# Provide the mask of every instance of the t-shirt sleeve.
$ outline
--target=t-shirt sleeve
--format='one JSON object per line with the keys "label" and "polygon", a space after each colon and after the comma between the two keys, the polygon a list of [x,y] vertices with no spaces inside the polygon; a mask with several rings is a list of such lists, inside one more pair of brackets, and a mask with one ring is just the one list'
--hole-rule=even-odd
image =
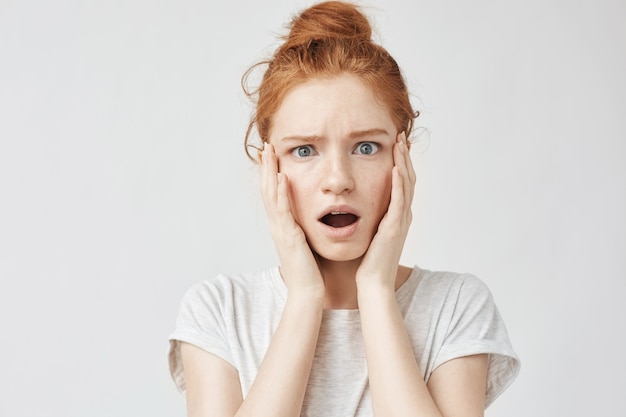
{"label": "t-shirt sleeve", "polygon": [[175,331],[169,337],[170,342],[168,360],[171,375],[177,387],[181,392],[185,393],[185,384],[184,371],[181,358],[180,347],[181,342],[190,343],[233,364],[233,360],[227,337],[228,332],[223,313],[224,309],[223,303],[229,298],[223,296],[224,289],[212,282],[205,281],[196,284],[189,289],[184,296],[180,305],[176,323]]}
{"label": "t-shirt sleeve", "polygon": [[488,384],[486,394],[486,407],[490,405],[513,381],[519,372],[520,364],[519,360],[511,345],[505,325],[495,304],[492,296],[486,285],[476,277],[469,275],[463,275],[459,285],[454,306],[445,341],[438,355],[434,368],[452,359],[475,354],[489,354]]}

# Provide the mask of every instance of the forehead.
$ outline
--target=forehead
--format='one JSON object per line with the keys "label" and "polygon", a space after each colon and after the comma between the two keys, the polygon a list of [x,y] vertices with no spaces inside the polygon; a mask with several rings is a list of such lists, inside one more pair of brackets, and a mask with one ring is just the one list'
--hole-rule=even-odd
{"label": "forehead", "polygon": [[314,78],[296,86],[287,93],[273,118],[270,139],[280,136],[291,135],[314,135],[318,136],[337,135],[347,135],[354,130],[383,129],[391,133],[395,130],[393,121],[388,108],[379,101],[372,90],[357,76],[346,74],[331,78]]}

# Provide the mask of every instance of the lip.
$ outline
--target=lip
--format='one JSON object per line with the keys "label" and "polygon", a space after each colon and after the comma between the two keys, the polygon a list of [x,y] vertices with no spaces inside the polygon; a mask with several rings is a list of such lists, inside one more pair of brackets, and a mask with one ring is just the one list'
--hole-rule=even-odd
{"label": "lip", "polygon": [[[324,234],[329,237],[335,239],[347,239],[356,233],[361,217],[356,209],[348,205],[332,205],[324,209],[318,216],[318,222]],[[332,212],[343,212],[355,215],[358,219],[353,223],[343,227],[332,227],[322,222],[321,218]]]}
{"label": "lip", "polygon": [[351,206],[343,204],[344,205],[332,205],[327,207],[322,211],[318,214],[317,219],[319,220],[324,216],[332,212],[343,212],[353,214],[359,218],[361,217],[359,212]]}

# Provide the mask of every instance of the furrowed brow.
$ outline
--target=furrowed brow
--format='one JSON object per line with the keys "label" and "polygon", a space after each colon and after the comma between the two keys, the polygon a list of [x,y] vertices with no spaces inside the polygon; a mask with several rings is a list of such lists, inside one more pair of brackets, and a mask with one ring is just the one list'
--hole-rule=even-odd
{"label": "furrowed brow", "polygon": [[[349,138],[354,139],[358,139],[370,137],[375,136],[392,136],[387,130],[380,128],[374,128],[358,131],[354,131],[349,134]],[[317,142],[323,139],[323,137],[316,135],[293,135],[291,136],[286,136],[280,139],[281,144],[282,143],[296,142],[301,143],[312,143]]]}
{"label": "furrowed brow", "polygon": [[349,134],[350,138],[354,139],[358,139],[363,138],[374,136],[391,136],[389,132],[384,129],[380,128],[372,128],[374,129],[369,129],[360,131],[356,131]]}
{"label": "furrowed brow", "polygon": [[296,136],[287,136],[280,139],[280,142],[285,143],[293,142],[304,143],[309,143],[316,142],[321,140],[321,137],[316,135],[304,136],[294,135]]}

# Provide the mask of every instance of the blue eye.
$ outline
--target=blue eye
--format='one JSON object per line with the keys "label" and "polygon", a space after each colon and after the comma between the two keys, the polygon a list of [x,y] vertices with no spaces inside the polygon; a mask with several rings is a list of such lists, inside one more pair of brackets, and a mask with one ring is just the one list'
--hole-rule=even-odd
{"label": "blue eye", "polygon": [[297,147],[292,150],[292,154],[298,158],[305,158],[314,155],[315,152],[313,148],[309,145],[302,145],[304,146],[299,146]]}
{"label": "blue eye", "polygon": [[379,149],[379,145],[375,143],[371,142],[363,142],[358,144],[355,150],[356,155],[357,154],[364,155],[370,155],[376,153]]}

